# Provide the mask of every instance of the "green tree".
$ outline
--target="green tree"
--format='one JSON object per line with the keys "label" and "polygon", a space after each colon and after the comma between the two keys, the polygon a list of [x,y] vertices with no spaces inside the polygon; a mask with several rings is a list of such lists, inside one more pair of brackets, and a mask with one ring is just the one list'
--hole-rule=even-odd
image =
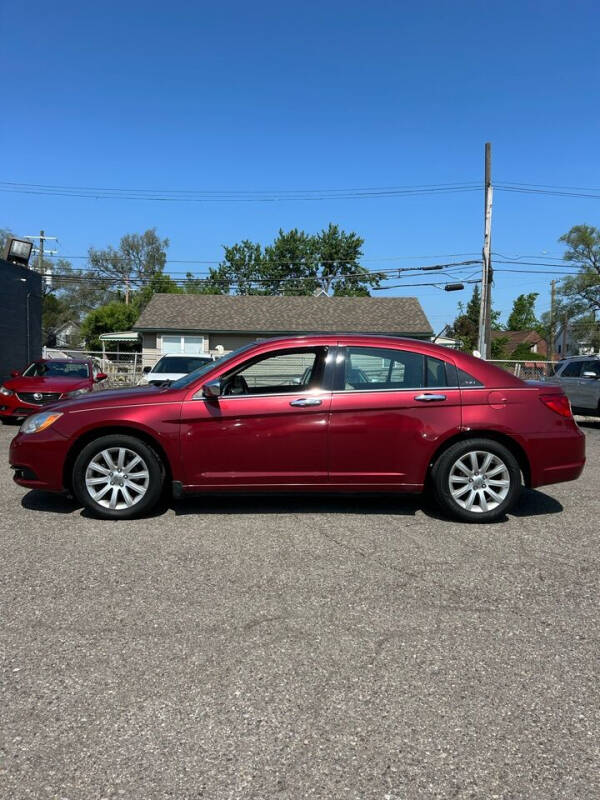
{"label": "green tree", "polygon": [[[121,302],[111,302],[92,311],[84,318],[82,325],[82,335],[85,340],[87,348],[91,350],[102,350],[99,336],[103,333],[129,330],[138,317],[138,311],[135,305]],[[130,348],[135,349],[134,345]]]}
{"label": "green tree", "polygon": [[211,270],[208,280],[204,284],[205,290],[239,294],[292,295],[311,295],[319,288],[335,295],[369,295],[370,288],[378,288],[383,275],[369,272],[359,264],[364,241],[354,232],[347,233],[331,223],[328,228],[315,235],[310,235],[297,229],[286,231],[280,230],[273,243],[263,248],[260,244],[245,240],[224,249],[224,257],[217,270]]}
{"label": "green tree", "polygon": [[535,304],[539,293],[530,293],[528,294],[521,294],[514,300],[512,310],[507,321],[507,330],[513,331],[528,330],[536,329],[539,325],[539,322],[535,315]]}
{"label": "green tree", "polygon": [[135,291],[148,285],[153,277],[163,272],[166,262],[166,254],[169,243],[168,239],[161,240],[156,233],[156,229],[152,228],[141,234],[127,234],[123,236],[117,249],[110,246],[103,250],[89,249],[90,278],[94,278],[106,287],[123,295],[126,305],[130,302]]}
{"label": "green tree", "polygon": [[[478,343],[479,322],[481,299],[479,285],[475,283],[472,295],[466,306],[461,302],[458,303],[458,313],[453,323],[448,328],[448,335],[453,337],[460,341],[462,350],[466,352],[472,352],[477,349]],[[499,322],[500,312],[491,309],[491,330],[502,330]],[[491,358],[499,358],[501,346],[492,341],[491,346]]]}
{"label": "green tree", "polygon": [[4,258],[4,252],[10,238],[11,238],[15,235],[7,228],[0,228],[0,258]]}
{"label": "green tree", "polygon": [[596,347],[600,347],[600,329],[596,317],[600,309],[600,229],[586,224],[580,224],[573,227],[558,240],[567,247],[563,260],[576,264],[579,268],[578,273],[562,279],[557,288],[556,319],[567,320],[572,330],[576,332],[577,337],[583,340],[588,340]]}

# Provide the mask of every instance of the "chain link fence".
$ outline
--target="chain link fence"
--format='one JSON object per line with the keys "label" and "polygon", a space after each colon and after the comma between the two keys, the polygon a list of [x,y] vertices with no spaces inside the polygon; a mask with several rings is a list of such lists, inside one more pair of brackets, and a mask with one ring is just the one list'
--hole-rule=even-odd
{"label": "chain link fence", "polygon": [[551,378],[554,374],[558,361],[533,361],[511,360],[489,360],[489,362],[499,367],[524,380],[543,380],[547,378]]}
{"label": "chain link fence", "polygon": [[[141,353],[115,351],[109,352],[82,350],[44,348],[43,357],[51,359],[62,359],[67,358],[92,360],[96,373],[104,373],[108,376],[106,380],[96,385],[98,389],[126,388],[138,385],[144,373]],[[145,357],[143,362],[151,367],[162,355],[158,354],[154,359]]]}

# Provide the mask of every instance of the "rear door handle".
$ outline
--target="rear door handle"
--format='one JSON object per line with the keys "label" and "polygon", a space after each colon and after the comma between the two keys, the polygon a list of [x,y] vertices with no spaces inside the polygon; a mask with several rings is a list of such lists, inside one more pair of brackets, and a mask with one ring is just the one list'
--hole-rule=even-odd
{"label": "rear door handle", "polygon": [[446,400],[446,395],[442,394],[423,393],[423,394],[418,395],[413,398],[417,401],[427,402],[436,401],[442,401]]}
{"label": "rear door handle", "polygon": [[300,398],[302,399],[297,399],[290,402],[290,406],[298,407],[317,406],[322,405],[322,400],[318,398]]}

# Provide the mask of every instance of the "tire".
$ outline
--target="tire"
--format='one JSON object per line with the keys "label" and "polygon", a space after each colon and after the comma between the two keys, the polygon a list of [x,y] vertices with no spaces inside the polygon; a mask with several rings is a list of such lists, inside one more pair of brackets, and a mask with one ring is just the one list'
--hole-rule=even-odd
{"label": "tire", "polygon": [[109,519],[127,519],[147,514],[157,503],[161,497],[165,472],[162,462],[153,449],[144,442],[133,436],[116,434],[104,436],[94,440],[85,446],[78,455],[73,466],[72,479],[73,491],[78,500],[98,518]]}
{"label": "tire", "polygon": [[434,464],[431,475],[435,497],[438,504],[446,514],[462,521],[483,523],[496,521],[502,518],[513,508],[519,497],[522,483],[520,467],[515,457],[507,447],[493,440],[482,438],[475,438],[456,443],[443,452]]}

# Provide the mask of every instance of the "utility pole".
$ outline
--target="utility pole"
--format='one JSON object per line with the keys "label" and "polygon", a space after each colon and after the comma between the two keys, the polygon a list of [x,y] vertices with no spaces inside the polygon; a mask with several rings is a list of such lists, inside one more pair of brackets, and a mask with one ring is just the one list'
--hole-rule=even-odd
{"label": "utility pole", "polygon": [[43,265],[44,253],[44,242],[45,238],[44,234],[44,230],[41,229],[39,239],[40,241],[38,251],[38,273],[43,274],[44,269]]}
{"label": "utility pole", "polygon": [[[58,241],[56,237],[52,237],[46,236],[44,230],[41,230],[39,235],[34,235],[23,237],[27,239],[34,240],[39,239],[39,244],[37,247],[37,254],[38,258],[37,263],[37,270],[42,276],[45,271],[44,265],[45,243],[46,240],[51,240]],[[52,283],[52,268],[50,265],[47,269],[47,273],[45,276],[45,285],[50,288]],[[47,255],[56,255],[58,251],[54,250],[52,251],[48,251]]]}
{"label": "utility pole", "polygon": [[484,233],[482,275],[482,282],[478,344],[478,350],[482,358],[489,359],[491,354],[491,285],[493,278],[493,272],[491,262],[491,231],[493,190],[491,180],[491,143],[487,142],[485,146],[484,208]]}
{"label": "utility pole", "polygon": [[549,344],[548,353],[550,360],[554,360],[555,327],[555,297],[556,281],[554,278],[551,282],[551,298],[550,315],[549,336],[550,340]]}

